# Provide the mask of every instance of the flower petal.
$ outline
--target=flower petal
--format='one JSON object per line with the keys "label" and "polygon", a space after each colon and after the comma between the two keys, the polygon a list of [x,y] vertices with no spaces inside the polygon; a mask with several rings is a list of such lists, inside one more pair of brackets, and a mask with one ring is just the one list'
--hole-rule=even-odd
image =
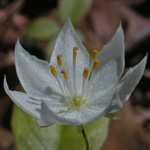
{"label": "flower petal", "polygon": [[[118,97],[118,92],[119,90],[122,86],[122,84],[120,84],[116,86],[111,89],[110,89],[107,91],[102,93],[97,97],[94,96],[93,98],[91,97],[88,102],[88,106],[90,106],[86,108],[91,110],[91,121],[92,119],[92,115],[94,119],[95,117],[93,116],[97,116],[101,117],[107,114],[111,111],[115,112],[116,111],[120,109],[123,105],[124,104],[120,101],[120,97]],[[86,118],[85,115],[86,117],[86,113],[85,111],[84,117],[81,118]],[[88,113],[88,110],[87,111]]]}
{"label": "flower petal", "polygon": [[[105,101],[101,100],[98,101],[103,103],[103,104],[96,106],[96,104],[91,107],[91,111],[90,109],[85,111],[84,111],[82,119],[83,118],[87,118],[87,120],[85,120],[84,124],[88,123],[95,120],[108,114],[109,113],[115,112],[119,110],[123,105],[123,104],[120,100],[120,98],[117,93],[116,91],[111,97],[109,100],[110,101],[106,104],[105,102],[105,105],[103,102]],[[101,106],[104,104],[104,107],[101,108]],[[87,113],[88,112],[90,113]]]}
{"label": "flower petal", "polygon": [[67,72],[69,77],[69,81],[71,86],[73,85],[73,47],[77,47],[80,49],[77,51],[76,66],[77,90],[78,93],[81,93],[82,83],[82,74],[85,67],[89,66],[89,55],[82,43],[77,36],[75,32],[71,22],[69,18],[67,21],[60,32],[59,36],[58,36],[54,50],[52,54],[50,63],[56,66],[57,66],[57,56],[58,54],[62,54],[62,59],[63,63],[62,67],[64,70],[65,68]]}
{"label": "flower petal", "polygon": [[60,112],[59,114],[53,111],[52,112],[52,108],[50,108],[43,102],[42,101],[41,111],[41,115],[40,113],[41,118],[39,122],[41,126],[47,126],[58,123],[58,124],[75,125],[80,125],[85,124],[105,115],[112,111],[116,111],[122,107],[123,105],[116,93],[118,92],[116,92],[119,87],[113,89],[108,93],[104,94],[101,98],[94,99],[96,100],[92,100],[86,105],[88,106],[81,106],[80,110],[72,109]]}
{"label": "flower petal", "polygon": [[123,84],[122,88],[119,91],[119,95],[122,102],[124,102],[129,99],[130,96],[132,92],[139,82],[144,72],[145,67],[147,59],[147,56],[145,56],[141,62],[134,67],[130,69],[129,70],[122,78],[119,83],[119,84]]}
{"label": "flower petal", "polygon": [[19,40],[18,40],[15,47],[15,62],[17,74],[23,87],[27,93],[35,96],[46,97],[44,96],[49,96],[50,91],[61,93],[60,89],[56,81],[49,71],[49,64],[31,55],[26,51],[23,48],[20,44]]}
{"label": "flower petal", "polygon": [[92,83],[93,87],[93,89],[91,92],[95,91],[95,93],[101,91],[106,90],[104,89],[110,88],[116,84],[120,78],[123,72],[125,64],[124,59],[124,36],[122,28],[120,24],[115,34],[109,43],[105,45],[98,55],[98,59],[100,60],[100,64],[98,69],[97,70],[96,74]]}
{"label": "flower petal", "polygon": [[[59,124],[70,124],[74,125],[79,124],[79,120],[75,119],[72,117],[68,117],[60,116],[54,112],[42,101],[41,105],[40,120],[38,121],[41,126],[47,126],[58,123]],[[65,113],[66,116],[68,112],[69,115],[70,111],[66,112]]]}
{"label": "flower petal", "polygon": [[35,101],[35,104],[29,102],[30,100],[29,96],[27,94],[20,92],[14,91],[10,91],[8,87],[7,81],[6,80],[6,76],[4,79],[4,87],[5,91],[17,106],[21,108],[26,112],[31,115],[39,119],[40,117],[40,111],[39,113],[40,107],[41,107],[37,101]]}

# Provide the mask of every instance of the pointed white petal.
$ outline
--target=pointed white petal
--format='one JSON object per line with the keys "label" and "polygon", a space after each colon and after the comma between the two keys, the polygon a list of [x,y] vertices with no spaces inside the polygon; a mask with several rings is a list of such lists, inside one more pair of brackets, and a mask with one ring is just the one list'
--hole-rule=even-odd
{"label": "pointed white petal", "polygon": [[64,113],[62,112],[61,116],[54,112],[43,102],[42,102],[41,106],[40,119],[39,124],[43,126],[46,126],[51,125],[56,123],[61,124],[73,124],[71,125],[75,124],[79,124],[79,121],[73,118],[76,118],[76,116],[72,116],[66,117],[67,114],[71,115],[70,111],[66,112],[65,111],[63,116],[62,114]]}
{"label": "pointed white petal", "polygon": [[27,94],[20,92],[14,91],[10,91],[7,84],[6,78],[4,78],[4,87],[5,91],[8,95],[18,107],[22,108],[24,111],[33,116],[39,119],[40,117],[40,113],[39,111],[41,106],[40,105],[38,101],[35,101],[35,103],[31,103],[30,100],[29,96]]}
{"label": "pointed white petal", "polygon": [[119,84],[123,84],[122,88],[119,91],[119,95],[122,102],[124,102],[129,99],[130,96],[132,92],[139,82],[144,72],[145,67],[147,59],[147,56],[145,56],[141,62],[134,67],[130,69],[129,70],[122,78],[119,83]]}
{"label": "pointed white petal", "polygon": [[123,72],[125,63],[124,60],[124,36],[122,28],[120,23],[120,25],[117,30],[115,34],[109,43],[105,45],[103,49],[102,49],[98,55],[98,59],[100,60],[100,64],[98,69],[97,70],[95,77],[92,84],[94,85],[93,91],[98,92],[98,90],[101,91],[106,90],[104,89],[110,88],[116,84],[120,78]]}
{"label": "pointed white petal", "polygon": [[123,104],[120,99],[120,98],[117,93],[118,88],[121,88],[117,86],[115,90],[111,90],[108,94],[106,94],[99,98],[91,101],[90,106],[90,107],[86,109],[88,110],[83,110],[82,113],[82,118],[84,118],[84,120],[83,124],[85,124],[95,120],[108,114],[109,113],[115,112],[119,110],[123,105]]}
{"label": "pointed white petal", "polygon": [[115,93],[112,98],[111,100],[111,104],[110,102],[109,104],[102,112],[101,109],[97,110],[97,113],[96,111],[94,117],[89,119],[89,120],[86,121],[86,123],[88,123],[95,120],[108,114],[108,113],[112,113],[118,111],[123,105],[123,104],[120,99],[120,97],[116,94],[118,93]]}
{"label": "pointed white petal", "polygon": [[78,93],[81,93],[82,83],[82,75],[84,67],[87,67],[89,64],[89,55],[82,43],[77,36],[75,32],[71,22],[69,18],[67,21],[60,32],[59,36],[58,36],[54,50],[51,57],[51,61],[50,61],[53,65],[57,66],[57,56],[58,54],[62,54],[62,58],[63,64],[62,68],[66,70],[68,74],[69,80],[71,87],[73,84],[73,47],[77,46],[79,49],[77,52],[76,69],[77,85],[77,89]]}
{"label": "pointed white petal", "polygon": [[15,62],[17,74],[21,83],[23,87],[27,93],[35,96],[46,97],[44,96],[49,96],[49,93],[54,92],[61,93],[56,81],[52,75],[51,74],[49,68],[49,64],[31,55],[26,51],[23,48],[20,44],[19,40],[18,40],[15,47]]}

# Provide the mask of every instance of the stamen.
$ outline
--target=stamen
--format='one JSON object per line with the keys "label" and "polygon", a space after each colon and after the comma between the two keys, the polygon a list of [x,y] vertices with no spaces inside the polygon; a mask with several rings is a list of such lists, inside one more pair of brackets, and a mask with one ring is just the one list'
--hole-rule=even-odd
{"label": "stamen", "polygon": [[97,56],[99,52],[98,50],[93,50],[92,57],[91,55],[91,60],[94,60]]}
{"label": "stamen", "polygon": [[57,76],[57,72],[54,66],[52,65],[51,64],[50,69],[52,74],[55,78]]}
{"label": "stamen", "polygon": [[73,56],[76,57],[77,55],[77,53],[78,47],[74,47],[73,50]]}
{"label": "stamen", "polygon": [[67,80],[68,80],[68,76],[66,70],[62,69],[64,70],[61,70],[61,72],[64,76],[64,79]]}
{"label": "stamen", "polygon": [[98,68],[100,61],[99,60],[95,60],[93,66],[92,70],[96,70]]}
{"label": "stamen", "polygon": [[54,66],[52,64],[50,67],[52,75],[55,77],[58,84],[66,100],[67,100],[66,94],[60,81],[59,77],[57,76],[57,72]]}
{"label": "stamen", "polygon": [[75,89],[74,94],[77,95],[76,84],[76,60],[78,47],[74,47],[73,50],[73,73],[74,87],[74,91]]}
{"label": "stamen", "polygon": [[[72,90],[68,81],[68,76],[66,70],[62,69],[64,70],[61,70],[61,72],[64,76],[63,85],[64,83],[64,89],[68,96],[69,97],[71,97],[73,94]],[[73,102],[72,101],[72,103],[73,103]]]}
{"label": "stamen", "polygon": [[89,73],[89,69],[87,68],[85,68],[83,72],[83,76],[86,80],[87,78]]}
{"label": "stamen", "polygon": [[81,101],[81,105],[83,101],[84,90],[85,92],[84,88],[85,90],[85,84],[87,77],[88,79],[89,69],[87,68],[85,68],[83,72],[83,79],[82,88]]}
{"label": "stamen", "polygon": [[89,80],[88,85],[88,91],[87,89],[85,96],[86,94],[86,99],[88,95],[88,94],[91,89],[91,85],[94,74],[95,75],[97,67],[98,68],[100,61],[99,60],[95,60],[94,62],[93,60],[93,66],[91,66],[92,68],[90,72],[90,74],[88,80]]}
{"label": "stamen", "polygon": [[90,72],[88,76],[89,80],[90,80],[91,75],[94,62],[99,52],[98,50],[93,50],[91,58],[91,62],[89,70],[90,70]]}
{"label": "stamen", "polygon": [[62,56],[63,55],[59,54],[57,56],[57,62],[58,66],[60,66],[61,68],[62,64],[62,57],[61,59]]}

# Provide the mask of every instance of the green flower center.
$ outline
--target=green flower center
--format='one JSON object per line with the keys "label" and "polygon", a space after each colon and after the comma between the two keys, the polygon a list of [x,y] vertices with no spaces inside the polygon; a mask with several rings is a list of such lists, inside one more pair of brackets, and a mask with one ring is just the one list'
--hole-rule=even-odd
{"label": "green flower center", "polygon": [[74,106],[79,106],[81,103],[81,97],[79,96],[75,97],[73,97],[73,100]]}

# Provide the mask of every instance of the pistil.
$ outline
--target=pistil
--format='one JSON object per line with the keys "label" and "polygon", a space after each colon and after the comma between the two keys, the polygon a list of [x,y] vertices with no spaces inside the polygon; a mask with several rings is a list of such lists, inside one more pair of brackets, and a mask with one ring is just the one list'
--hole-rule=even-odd
{"label": "pistil", "polygon": [[73,97],[73,100],[74,106],[79,106],[81,103],[81,99],[78,95],[77,97]]}

